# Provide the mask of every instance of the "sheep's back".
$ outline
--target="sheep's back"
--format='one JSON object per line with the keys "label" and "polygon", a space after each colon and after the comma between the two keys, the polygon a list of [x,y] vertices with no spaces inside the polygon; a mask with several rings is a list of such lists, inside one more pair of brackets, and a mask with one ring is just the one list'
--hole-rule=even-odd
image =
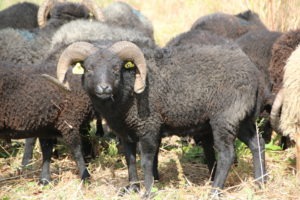
{"label": "sheep's back", "polygon": [[[92,111],[91,106],[84,102],[89,100],[86,95],[81,97],[79,94],[70,93],[65,91],[55,84],[46,79],[39,74],[23,74],[6,69],[1,69],[0,93],[1,97],[0,101],[2,105],[0,109],[1,116],[0,120],[0,132],[7,129],[17,131],[31,131],[31,138],[35,134],[39,134],[40,137],[42,133],[34,133],[40,130],[58,130],[62,131],[68,127],[65,121],[75,128],[78,128],[84,120]],[[10,136],[20,138],[27,137],[26,133]]]}
{"label": "sheep's back", "polygon": [[[162,112],[165,119],[178,119],[177,116],[181,119],[185,118],[187,123],[191,123],[190,119],[194,117],[195,121],[200,120],[207,120],[209,118],[221,113],[225,114],[225,109],[239,112],[234,114],[241,119],[251,110],[255,109],[257,92],[258,92],[258,70],[243,52],[238,48],[232,47],[232,50],[227,46],[204,46],[200,48],[192,46],[189,46],[188,50],[184,48],[170,53],[168,62],[160,63],[162,66],[158,71],[163,80],[153,80],[151,88],[155,88],[152,95],[157,106]],[[164,80],[166,80],[165,87],[162,87]],[[239,109],[230,107],[240,107]],[[199,116],[205,117],[200,119]]]}
{"label": "sheep's back", "polygon": [[229,41],[223,37],[209,31],[203,30],[194,29],[184,33],[182,33],[170,40],[166,45],[166,47],[178,46],[190,44],[205,45],[217,45],[229,43]]}

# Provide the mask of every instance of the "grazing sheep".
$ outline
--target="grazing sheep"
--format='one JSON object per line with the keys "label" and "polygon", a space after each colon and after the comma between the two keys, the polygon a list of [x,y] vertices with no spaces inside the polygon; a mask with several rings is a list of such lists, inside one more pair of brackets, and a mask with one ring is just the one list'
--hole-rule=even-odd
{"label": "grazing sheep", "polygon": [[192,25],[191,30],[197,29],[209,31],[227,38],[236,39],[249,31],[254,30],[259,30],[266,29],[265,25],[263,24],[258,15],[250,10],[249,10],[242,13],[236,14],[238,15],[233,15],[222,13],[215,13],[201,17]]}
{"label": "grazing sheep", "polygon": [[299,124],[300,118],[300,104],[299,106],[300,98],[299,100],[300,94],[299,66],[300,64],[300,50],[299,46],[293,51],[288,59],[284,68],[284,72],[282,86],[278,92],[273,105],[271,115],[271,120],[272,124],[276,130],[283,133],[283,135],[286,135],[296,142],[296,155],[297,159],[296,166],[299,180],[300,178],[300,128]]}
{"label": "grazing sheep", "polygon": [[[300,42],[300,33],[299,29],[297,30],[292,30],[282,34],[274,43],[272,47],[272,54],[270,62],[269,71],[271,81],[272,85],[272,96],[276,96],[279,90],[281,89],[283,81],[284,67],[289,57],[296,48]],[[292,145],[293,142],[292,142],[288,136],[283,135],[281,139],[281,146],[285,149]],[[282,134],[282,132],[277,127],[278,125],[273,124],[272,128],[273,127],[278,134]]]}
{"label": "grazing sheep", "polygon": [[57,75],[60,82],[64,82],[67,69],[76,61],[82,60],[84,68],[83,87],[91,99],[95,108],[106,120],[108,124],[121,139],[125,147],[131,189],[136,190],[138,178],[135,165],[136,161],[135,153],[137,142],[139,142],[141,154],[141,163],[144,173],[146,196],[150,194],[154,176],[158,175],[156,169],[157,159],[161,137],[166,134],[181,133],[181,135],[197,135],[203,133],[213,134],[214,146],[218,153],[218,158],[212,193],[219,194],[218,189],[223,187],[231,165],[235,158],[234,141],[237,137],[249,146],[253,155],[255,179],[263,182],[265,173],[264,150],[264,142],[256,133],[254,121],[260,109],[261,105],[259,82],[259,71],[242,51],[233,44],[200,47],[196,45],[186,46],[155,51],[152,55],[142,53],[147,51],[129,42],[123,41],[112,44],[105,40],[104,44],[81,42],[74,43],[66,48],[59,59],[57,70]]}
{"label": "grazing sheep", "polygon": [[235,40],[242,50],[247,54],[250,59],[257,67],[261,72],[262,77],[263,75],[266,98],[265,97],[264,108],[265,108],[260,117],[265,119],[263,126],[261,128],[263,131],[263,135],[265,142],[269,143],[271,139],[273,129],[272,128],[270,123],[269,114],[270,113],[274,98],[274,95],[272,95],[272,83],[269,72],[270,63],[272,55],[272,47],[276,39],[280,37],[282,33],[278,32],[272,31],[261,29],[263,30],[258,30],[250,31],[239,38]]}
{"label": "grazing sheep", "polygon": [[9,27],[19,29],[30,29],[37,28],[38,26],[37,19],[37,15],[39,7],[39,6],[33,3],[27,2],[21,2],[23,3],[18,3],[11,6],[1,11],[0,12],[0,29],[8,28]]}

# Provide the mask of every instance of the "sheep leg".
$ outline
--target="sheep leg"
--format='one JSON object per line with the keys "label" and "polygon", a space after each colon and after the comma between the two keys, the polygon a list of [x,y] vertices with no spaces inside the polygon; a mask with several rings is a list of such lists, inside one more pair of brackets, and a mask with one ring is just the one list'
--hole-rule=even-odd
{"label": "sheep leg", "polygon": [[204,136],[202,132],[200,136],[197,135],[193,137],[197,145],[201,145],[203,148],[204,153],[207,164],[211,177],[211,181],[215,180],[214,179],[216,168],[216,162],[215,151],[213,147],[214,144],[212,132],[211,131],[206,134]]}
{"label": "sheep leg", "polygon": [[100,117],[98,117],[96,121],[96,125],[97,131],[96,132],[96,136],[103,137],[104,136],[104,132],[102,124],[102,121]]}
{"label": "sheep leg", "polygon": [[257,181],[262,183],[266,181],[266,176],[265,178],[266,173],[265,164],[265,143],[261,135],[256,133],[256,129],[253,120],[245,120],[245,121],[241,123],[240,130],[238,134],[238,138],[247,145],[250,149],[253,157],[254,173],[255,178]]}
{"label": "sheep leg", "polygon": [[32,160],[33,155],[33,151],[36,140],[36,138],[27,138],[25,141],[24,153],[23,155],[22,162],[22,166],[24,167],[28,165]]}
{"label": "sheep leg", "polygon": [[202,145],[204,153],[207,163],[208,168],[211,176],[211,181],[213,181],[215,176],[216,168],[216,162],[215,151],[213,147],[213,138],[211,134],[210,134],[205,137],[203,137],[202,142],[203,140]]}
{"label": "sheep leg", "polygon": [[[39,183],[43,185],[47,185],[51,180],[50,173],[50,166],[51,158],[54,142],[54,140],[52,139],[45,139],[39,138],[43,158],[41,175]],[[29,141],[32,142],[32,141],[33,140]]]}
{"label": "sheep leg", "polygon": [[161,142],[161,138],[159,141],[158,147],[155,154],[153,165],[153,172],[154,180],[159,180],[158,164],[158,159],[159,149]]}
{"label": "sheep leg", "polygon": [[[67,135],[63,135],[65,141],[72,153],[73,157],[76,162],[79,169],[80,177],[81,175],[81,180],[85,180],[89,178],[90,176],[90,175],[85,165],[85,163],[82,152],[81,145],[81,141],[80,134],[75,132],[71,132]],[[76,136],[78,137],[75,137]]]}
{"label": "sheep leg", "polygon": [[220,188],[221,190],[224,186],[225,181],[228,175],[230,168],[234,162],[235,156],[234,141],[235,139],[234,130],[228,130],[229,126],[226,124],[222,126],[222,125],[218,124],[214,124],[211,122],[212,129],[213,131],[214,145],[218,153],[218,157],[216,170],[214,180],[212,186],[213,187],[211,193],[212,193],[212,197],[218,197],[220,193]]}
{"label": "sheep leg", "polygon": [[155,161],[157,159],[158,155],[159,146],[161,138],[160,137],[155,135],[156,134],[149,133],[140,138],[140,142],[141,160],[141,164],[144,174],[144,183],[146,191],[144,195],[144,197],[148,198],[150,196],[152,187],[154,182],[154,177],[153,172],[154,166],[156,165],[155,169],[157,169],[157,162],[155,165]]}
{"label": "sheep leg", "polygon": [[123,139],[121,139],[121,141],[124,147],[125,153],[126,162],[128,167],[128,169],[129,181],[130,185],[126,187],[126,190],[130,192],[132,191],[134,192],[138,192],[140,188],[138,182],[138,178],[136,164],[136,152],[137,144],[134,142],[129,142]]}

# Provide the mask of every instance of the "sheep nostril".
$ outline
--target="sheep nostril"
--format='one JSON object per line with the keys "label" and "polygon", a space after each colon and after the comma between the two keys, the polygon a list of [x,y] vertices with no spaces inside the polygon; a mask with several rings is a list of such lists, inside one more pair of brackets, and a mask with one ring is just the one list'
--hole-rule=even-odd
{"label": "sheep nostril", "polygon": [[98,85],[96,89],[97,91],[97,93],[104,94],[108,94],[112,92],[112,87],[108,85],[100,84],[102,85]]}

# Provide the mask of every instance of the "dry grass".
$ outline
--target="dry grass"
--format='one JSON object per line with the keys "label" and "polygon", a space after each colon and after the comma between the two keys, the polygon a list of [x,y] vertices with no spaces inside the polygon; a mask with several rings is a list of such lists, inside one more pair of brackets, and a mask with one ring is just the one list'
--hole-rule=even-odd
{"label": "dry grass", "polygon": [[[51,167],[52,174],[51,175],[53,180],[50,185],[45,187],[37,185],[40,170],[41,158],[40,152],[36,148],[35,155],[35,161],[29,169],[20,172],[19,167],[21,161],[22,151],[15,157],[4,159],[0,159],[0,197],[5,200],[12,199],[79,199],[77,200],[86,199],[140,199],[140,194],[129,194],[122,197],[118,196],[122,188],[127,185],[127,171],[123,157],[119,155],[111,156],[103,154],[98,158],[90,163],[88,167],[92,177],[89,184],[84,184],[79,180],[78,173],[75,163],[70,157],[66,156],[53,160]],[[252,200],[276,200],[289,199],[294,200],[300,197],[299,184],[296,183],[294,165],[291,161],[295,156],[293,150],[291,149],[285,151],[267,152],[267,166],[269,175],[269,179],[267,184],[261,188],[256,185],[252,177],[252,159],[247,150],[239,157],[238,164],[232,168],[223,191],[224,199],[233,200],[243,200],[247,199]],[[209,174],[206,165],[202,163],[197,159],[193,161],[186,161],[187,154],[182,152],[182,146],[179,142],[179,137],[173,137],[163,139],[163,146],[159,158],[159,169],[161,176],[160,181],[155,183],[154,187],[155,195],[154,199],[161,200],[167,200],[172,199],[183,200],[210,199],[209,194],[210,189]],[[172,145],[171,150],[165,146]],[[142,178],[142,173],[139,168],[139,174]]]}
{"label": "dry grass", "polygon": [[[36,160],[32,167],[21,174],[18,168],[21,162],[22,151],[15,157],[5,159],[0,157],[0,199],[73,199],[117,199],[140,199],[139,194],[126,195],[122,197],[118,197],[118,191],[127,184],[127,170],[124,164],[124,158],[120,156],[107,157],[103,155],[88,165],[92,176],[90,184],[84,184],[79,181],[76,165],[72,159],[68,157],[53,161],[51,168],[53,181],[49,186],[43,187],[36,184],[40,173],[41,155],[37,149],[34,156]],[[162,46],[170,39],[180,33],[188,30],[195,20],[204,15],[219,11],[234,14],[250,9],[258,13],[265,24],[272,30],[285,31],[299,27],[300,17],[300,0],[214,0],[153,0],[149,1],[131,0],[125,0],[139,10],[153,22],[155,33],[155,38],[158,44]],[[293,148],[286,151],[267,152],[267,166],[270,178],[267,184],[260,189],[254,184],[252,176],[252,159],[248,153],[240,155],[238,166],[233,167],[227,180],[224,192],[224,199],[273,200],[290,200],[300,199],[299,183],[295,179],[294,165],[291,161],[295,157]],[[205,165],[199,162],[186,162],[180,146],[175,151],[162,148],[159,160],[159,168],[161,175],[161,180],[154,185],[154,189],[157,190],[155,199],[160,200],[174,199],[179,200],[209,199],[210,185],[208,171]],[[19,1],[13,0],[0,0],[0,10]],[[111,2],[111,0],[96,0],[100,5],[104,6]],[[28,0],[32,2],[38,3],[42,0]]]}

